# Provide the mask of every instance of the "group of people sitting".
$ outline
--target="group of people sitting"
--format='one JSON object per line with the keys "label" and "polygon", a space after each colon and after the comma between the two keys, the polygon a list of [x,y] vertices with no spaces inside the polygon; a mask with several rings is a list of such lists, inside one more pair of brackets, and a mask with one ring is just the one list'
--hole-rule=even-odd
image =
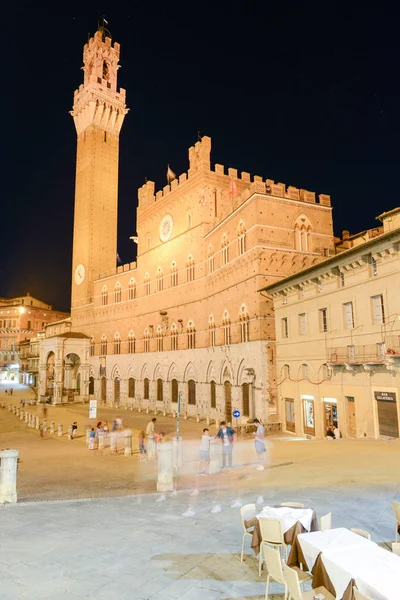
{"label": "group of people sitting", "polygon": [[336,421],[333,425],[330,425],[327,430],[326,437],[329,440],[339,439],[343,436],[338,428]]}

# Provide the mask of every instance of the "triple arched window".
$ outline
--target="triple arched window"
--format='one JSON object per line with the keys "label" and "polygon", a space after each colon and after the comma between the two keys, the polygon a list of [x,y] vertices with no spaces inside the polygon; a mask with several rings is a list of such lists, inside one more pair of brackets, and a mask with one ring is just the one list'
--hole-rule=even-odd
{"label": "triple arched window", "polygon": [[114,336],[114,354],[120,354],[121,352],[121,340],[120,335],[117,331]]}
{"label": "triple arched window", "polygon": [[106,285],[104,285],[102,289],[101,294],[102,306],[106,306],[108,303],[108,290]]}
{"label": "triple arched window", "polygon": [[103,356],[107,355],[107,338],[105,334],[103,334],[101,338],[100,349],[100,354]]}
{"label": "triple arched window", "polygon": [[136,283],[134,279],[132,277],[129,282],[129,288],[128,286],[129,296],[129,300],[132,300],[136,298]]}
{"label": "triple arched window", "polygon": [[194,349],[196,346],[195,333],[195,329],[193,321],[189,321],[187,327],[187,333],[188,349]]}
{"label": "triple arched window", "polygon": [[121,285],[118,281],[115,285],[115,291],[114,289],[115,297],[115,303],[120,303],[121,301],[122,293],[121,289]]}

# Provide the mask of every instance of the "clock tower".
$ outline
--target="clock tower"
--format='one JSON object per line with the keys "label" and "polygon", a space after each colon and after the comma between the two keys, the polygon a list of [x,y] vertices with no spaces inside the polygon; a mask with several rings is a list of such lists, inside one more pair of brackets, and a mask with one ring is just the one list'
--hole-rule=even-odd
{"label": "clock tower", "polygon": [[117,247],[118,170],[119,148],[119,135],[124,118],[128,110],[125,103],[126,93],[124,89],[117,90],[117,75],[120,52],[120,45],[112,41],[110,35],[104,27],[100,28],[84,47],[83,58],[84,81],[74,93],[73,117],[77,134],[77,148],[72,271],[72,292],[71,309],[73,313],[83,306],[94,302],[93,291],[93,282],[101,273],[115,271]]}

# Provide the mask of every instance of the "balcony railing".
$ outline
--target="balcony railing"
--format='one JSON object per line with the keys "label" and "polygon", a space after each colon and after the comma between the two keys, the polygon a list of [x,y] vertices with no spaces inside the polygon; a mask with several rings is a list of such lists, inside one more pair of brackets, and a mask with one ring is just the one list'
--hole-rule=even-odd
{"label": "balcony railing", "polygon": [[388,346],[387,344],[367,344],[365,345],[351,345],[336,347],[331,347],[327,348],[327,362],[331,364],[359,364],[368,363],[375,364],[384,363],[388,356],[400,356],[400,344]]}

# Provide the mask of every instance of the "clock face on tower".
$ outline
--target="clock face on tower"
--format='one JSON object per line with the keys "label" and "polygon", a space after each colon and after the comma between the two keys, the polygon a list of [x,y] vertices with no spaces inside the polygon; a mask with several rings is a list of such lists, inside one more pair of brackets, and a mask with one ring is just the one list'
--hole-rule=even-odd
{"label": "clock face on tower", "polygon": [[80,264],[76,267],[74,276],[75,282],[78,286],[79,285],[84,282],[85,276],[85,269],[83,264]]}
{"label": "clock face on tower", "polygon": [[168,241],[172,233],[173,227],[173,219],[171,215],[167,214],[162,218],[159,229],[160,241],[164,242]]}

